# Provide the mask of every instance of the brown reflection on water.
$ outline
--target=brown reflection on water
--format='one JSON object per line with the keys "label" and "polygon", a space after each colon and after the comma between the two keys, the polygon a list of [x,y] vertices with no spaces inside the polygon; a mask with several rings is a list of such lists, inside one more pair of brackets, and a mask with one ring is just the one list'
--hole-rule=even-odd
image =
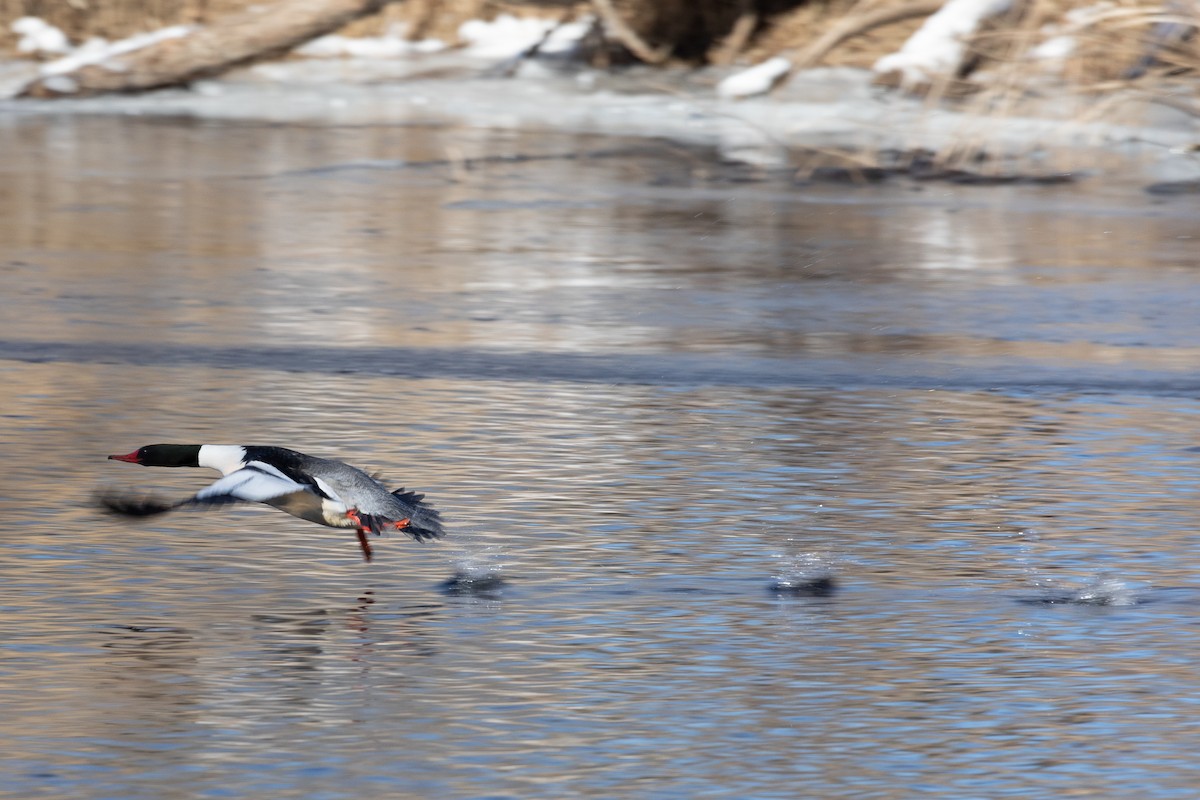
{"label": "brown reflection on water", "polygon": [[[559,350],[745,352],[783,357],[870,354],[1037,360],[1048,363],[1141,364],[1176,371],[1195,368],[1200,352],[1169,338],[1188,311],[1174,300],[1196,268],[1191,216],[1182,208],[1141,215],[1048,192],[910,187],[849,195],[771,185],[730,190],[705,181],[700,154],[543,134],[384,128],[319,129],[79,118],[22,120],[0,128],[8,159],[0,169],[0,229],[7,280],[5,336],[27,339],[265,345],[336,344]],[[593,152],[589,157],[462,162],[481,154],[536,156]]]}

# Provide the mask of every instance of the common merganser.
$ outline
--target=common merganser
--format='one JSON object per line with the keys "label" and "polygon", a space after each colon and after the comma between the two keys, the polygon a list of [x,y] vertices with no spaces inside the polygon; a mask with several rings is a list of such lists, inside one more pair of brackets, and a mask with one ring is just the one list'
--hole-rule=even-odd
{"label": "common merganser", "polygon": [[439,512],[423,501],[425,495],[400,489],[391,491],[373,477],[353,466],[279,447],[267,446],[157,444],[145,446],[127,455],[109,455],[108,459],[150,466],[215,468],[224,476],[186,500],[176,502],[105,494],[99,500],[111,512],[134,517],[149,516],[188,506],[212,506],[235,502],[261,502],[311,522],[337,528],[355,528],[365,561],[373,558],[366,531],[378,534],[387,527],[402,530],[420,542],[444,536]]}

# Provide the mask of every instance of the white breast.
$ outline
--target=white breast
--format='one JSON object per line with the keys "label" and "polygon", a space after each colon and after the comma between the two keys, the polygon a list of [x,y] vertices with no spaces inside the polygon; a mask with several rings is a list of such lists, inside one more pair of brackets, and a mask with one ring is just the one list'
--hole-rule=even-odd
{"label": "white breast", "polygon": [[236,445],[202,445],[198,455],[198,462],[199,466],[217,469],[225,476],[242,468],[245,464],[246,453],[244,447]]}

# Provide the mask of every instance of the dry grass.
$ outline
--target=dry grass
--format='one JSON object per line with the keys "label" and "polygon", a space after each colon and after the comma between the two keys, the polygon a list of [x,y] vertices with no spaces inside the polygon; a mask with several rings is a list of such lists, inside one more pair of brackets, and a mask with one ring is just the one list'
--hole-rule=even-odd
{"label": "dry grass", "polygon": [[[800,50],[819,38],[851,16],[881,7],[901,5],[894,0],[864,4],[855,0],[834,0],[828,3],[811,3],[799,6],[772,19],[743,55],[747,61],[760,61],[786,50]],[[891,25],[878,27],[861,35],[847,39],[827,54],[819,63],[828,66],[846,66],[868,68],[882,55],[896,50],[922,23],[923,19],[910,19]]]}
{"label": "dry grass", "polygon": [[[1160,73],[1196,69],[1200,61],[1196,38],[1160,37],[1162,26],[1175,23],[1179,30],[1200,23],[1200,7],[1188,0],[1166,0],[1162,3],[1135,0],[1024,0],[1012,14],[987,26],[972,42],[973,61],[962,72],[1004,72],[1006,81],[1016,80],[1022,72],[1035,79],[1044,67],[1031,63],[1025,54],[1046,36],[1045,27],[1071,30],[1079,45],[1063,66],[1060,76],[1074,85],[1102,87],[1108,82],[1126,80],[1153,53],[1156,63],[1143,71]],[[849,18],[907,4],[910,0],[606,0],[629,28],[652,48],[669,45],[674,60],[755,62],[782,52],[797,52]],[[9,24],[24,15],[38,16],[63,29],[74,42],[96,35],[112,39],[173,24],[201,23],[261,0],[0,0],[0,48],[11,48],[15,42]],[[374,35],[402,22],[412,38],[436,37],[453,42],[458,25],[469,19],[490,18],[501,12],[558,17],[569,7],[585,13],[593,6],[589,0],[407,0],[390,5],[379,15],[355,23],[346,30],[347,35]],[[843,40],[820,59],[822,64],[868,67],[878,58],[899,48],[924,19],[916,18],[885,25]],[[1094,10],[1081,22],[1070,23],[1069,11],[1078,17],[1086,7]]]}
{"label": "dry grass", "polygon": [[343,35],[356,36],[379,35],[395,24],[403,25],[410,39],[434,38],[452,43],[456,41],[458,28],[464,22],[474,19],[491,19],[502,13],[524,16],[559,17],[568,9],[587,7],[585,0],[541,0],[537,2],[501,2],[497,0],[406,0],[388,6],[379,14],[352,24],[343,31]]}
{"label": "dry grass", "polygon": [[16,40],[10,29],[11,22],[23,16],[39,17],[61,29],[76,43],[93,36],[114,39],[175,24],[202,22],[215,16],[250,5],[245,0],[0,0],[0,48],[11,49]]}
{"label": "dry grass", "polygon": [[[1198,96],[1195,76],[1200,68],[1200,44],[1190,32],[1200,19],[1166,12],[1162,5],[1140,2],[1111,2],[1107,8],[1092,6],[1085,15],[1068,16],[1071,7],[1060,0],[1030,0],[1007,25],[995,25],[980,33],[972,44],[976,66],[969,76],[972,91],[968,103],[973,111],[1008,117],[1037,99],[1043,88],[1066,88],[1079,99],[1075,120],[1138,121],[1119,118],[1126,101],[1175,92],[1181,83],[1172,76],[1190,75],[1183,98],[1186,109],[1188,94],[1193,107]],[[1069,34],[1076,43],[1071,53],[1061,60],[1036,59],[1033,49],[1056,33]]]}
{"label": "dry grass", "polygon": [[[0,50],[11,51],[17,41],[10,29],[11,22],[23,16],[37,16],[60,28],[77,44],[95,35],[111,40],[171,25],[207,22],[224,14],[258,4],[264,0],[0,0]],[[404,23],[411,38],[437,38],[453,42],[459,25],[470,19],[489,19],[500,13],[552,16],[560,14],[567,7],[587,7],[586,0],[525,0],[521,2],[502,2],[498,0],[407,0],[388,5],[381,13],[349,25],[344,33],[348,35],[379,35],[395,23]]]}
{"label": "dry grass", "polygon": [[[1173,76],[1194,75],[1200,67],[1200,35],[1192,35],[1200,22],[1200,0],[1018,0],[1014,11],[989,23],[970,42],[969,57],[955,74],[942,76],[923,88],[932,103],[951,99],[977,115],[1009,116],[1022,112],[1045,85],[1070,86],[1083,98],[1103,98],[1103,102],[1080,103],[1080,116],[1116,114],[1124,97],[1151,95],[1185,110],[1196,111],[1196,81]],[[869,67],[883,55],[896,51],[925,18],[908,18],[845,37],[832,35],[853,28],[854,19],[888,18],[888,10],[917,6],[916,0],[607,0],[600,5],[592,0],[407,0],[389,5],[382,13],[354,23],[344,32],[350,35],[375,35],[400,22],[412,38],[434,37],[454,42],[458,26],[467,19],[490,18],[502,12],[560,17],[570,8],[582,14],[604,7],[619,14],[623,23],[652,50],[668,52],[672,61],[753,63],[777,54],[802,55],[824,36],[837,43],[819,54],[817,64]],[[9,24],[19,16],[36,15],[63,29],[76,43],[95,35],[113,39],[177,23],[202,23],[263,0],[0,0],[0,49],[14,46]],[[1077,46],[1067,58],[1053,64],[1030,57],[1031,51],[1056,31],[1072,36]],[[971,146],[964,146],[954,159],[970,158]]]}
{"label": "dry grass", "polygon": [[[1177,108],[1200,116],[1195,75],[1200,68],[1200,48],[1192,35],[1183,35],[1200,20],[1166,13],[1161,5],[1141,2],[1111,2],[1107,8],[1066,3],[1061,0],[1029,0],[1007,18],[986,26],[971,43],[971,54],[959,76],[947,76],[929,89],[932,101],[953,98],[981,132],[987,129],[989,119],[1000,120],[1028,114],[1050,113],[1072,123],[1104,122],[1137,125],[1144,121],[1148,101],[1168,101]],[[951,169],[968,168],[977,173],[997,175],[1018,172],[1046,174],[1081,168],[1065,152],[1033,169],[997,154],[986,152],[981,135],[966,133],[951,147],[932,156],[936,164]],[[1056,34],[1070,34],[1075,48],[1063,59],[1036,58],[1035,48]],[[1086,14],[1067,14],[1074,9],[1086,9]],[[1191,75],[1183,82],[1171,76]],[[1182,99],[1176,93],[1185,86]]]}
{"label": "dry grass", "polygon": [[1113,81],[1125,81],[1148,74],[1193,69],[1200,65],[1196,40],[1178,35],[1200,22],[1200,18],[1171,13],[1162,4],[1124,1],[1090,5],[1065,3],[1060,0],[1028,0],[1018,12],[980,32],[970,44],[983,69],[998,65],[1018,77],[1033,78],[1048,72],[1051,65],[1030,56],[1034,47],[1056,33],[1067,34],[1075,40],[1075,50],[1058,66],[1058,72],[1068,83],[1082,87],[1098,87]]}

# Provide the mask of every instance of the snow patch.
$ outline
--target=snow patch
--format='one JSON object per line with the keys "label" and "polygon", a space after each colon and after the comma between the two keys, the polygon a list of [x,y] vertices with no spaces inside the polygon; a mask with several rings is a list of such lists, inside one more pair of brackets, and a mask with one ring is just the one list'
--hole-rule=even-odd
{"label": "snow patch", "polygon": [[[102,64],[117,56],[138,50],[161,41],[186,36],[195,30],[195,26],[185,25],[178,25],[147,33],[139,34],[114,42],[109,42],[101,38],[92,38],[64,57],[47,63],[42,66],[40,72],[43,78],[67,74],[89,65]],[[108,69],[121,70],[120,64],[108,64]]]}
{"label": "snow patch", "polygon": [[1036,61],[1048,62],[1049,66],[1058,66],[1075,52],[1077,45],[1077,36],[1081,31],[1099,21],[1116,7],[1113,3],[1105,1],[1093,5],[1069,9],[1063,16],[1062,24],[1044,26],[1041,31],[1049,37],[1029,51],[1029,57]]}
{"label": "snow patch", "polygon": [[324,36],[311,41],[296,49],[295,54],[300,56],[314,58],[351,58],[380,59],[395,58],[408,55],[437,52],[446,49],[447,45],[442,41],[434,39],[411,41],[405,38],[405,28],[401,25],[392,25],[384,35],[377,37],[347,37],[335,34]]}
{"label": "snow patch", "polygon": [[20,37],[16,48],[19,53],[34,55],[44,54],[51,55],[59,55],[67,53],[71,50],[71,45],[66,35],[58,28],[37,17],[27,16],[15,20],[9,28]]}
{"label": "snow patch", "polygon": [[1057,35],[1046,40],[1031,50],[1029,54],[1030,58],[1037,61],[1060,62],[1064,61],[1075,51],[1077,44],[1076,37],[1069,35]]}
{"label": "snow patch", "polygon": [[458,37],[466,44],[465,52],[476,57],[501,59],[516,56],[539,42],[548,32],[554,31],[539,49],[543,53],[560,53],[572,51],[591,26],[591,19],[586,19],[561,25],[553,20],[528,17],[519,18],[509,14],[501,14],[491,21],[473,20],[465,22],[458,28]]}
{"label": "snow patch", "polygon": [[750,68],[726,77],[718,85],[716,89],[718,96],[725,98],[741,98],[767,93],[776,82],[790,71],[792,66],[790,60],[781,56],[776,56]]}
{"label": "snow patch", "polygon": [[904,44],[899,51],[882,57],[874,64],[873,69],[877,74],[900,73],[903,85],[919,84],[937,76],[951,74],[962,61],[965,45],[965,38],[975,31],[983,20],[1007,11],[1011,5],[1011,0],[950,0],[944,6],[931,16]]}

